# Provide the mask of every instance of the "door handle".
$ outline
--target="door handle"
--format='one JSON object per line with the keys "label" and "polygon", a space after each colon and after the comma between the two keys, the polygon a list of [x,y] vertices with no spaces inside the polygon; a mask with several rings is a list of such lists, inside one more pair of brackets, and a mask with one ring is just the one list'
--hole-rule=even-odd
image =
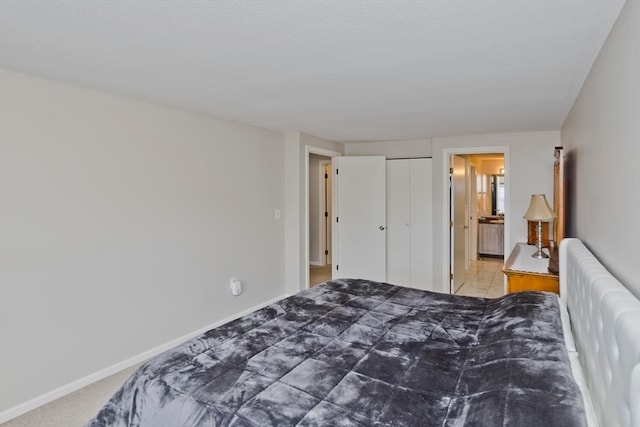
{"label": "door handle", "polygon": [[383,226],[379,226],[379,230],[384,231],[385,229],[385,227]]}

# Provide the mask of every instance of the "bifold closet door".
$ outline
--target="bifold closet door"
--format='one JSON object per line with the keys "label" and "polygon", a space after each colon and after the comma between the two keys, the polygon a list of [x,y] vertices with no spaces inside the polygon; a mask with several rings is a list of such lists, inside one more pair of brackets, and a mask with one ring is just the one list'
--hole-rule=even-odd
{"label": "bifold closet door", "polygon": [[413,287],[429,290],[433,290],[433,206],[432,183],[432,158],[410,159],[411,193],[411,278]]}
{"label": "bifold closet door", "polygon": [[432,222],[433,213],[432,202],[432,159],[411,159],[387,160],[387,255],[387,281],[391,283],[423,289],[432,290],[433,259],[432,246],[433,237]]}
{"label": "bifold closet door", "polygon": [[387,279],[389,283],[406,286],[411,286],[411,195],[410,160],[405,158],[400,160],[387,160],[386,164],[387,192],[387,245],[386,249]]}

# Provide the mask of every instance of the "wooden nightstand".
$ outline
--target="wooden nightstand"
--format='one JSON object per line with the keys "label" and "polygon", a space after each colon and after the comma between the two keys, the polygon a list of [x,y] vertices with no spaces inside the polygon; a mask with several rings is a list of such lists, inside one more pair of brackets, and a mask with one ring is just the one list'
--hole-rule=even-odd
{"label": "wooden nightstand", "polygon": [[530,255],[536,251],[535,246],[524,244],[526,243],[518,243],[510,255],[507,261],[502,268],[503,273],[507,276],[507,293],[522,291],[543,291],[559,293],[559,275],[556,273],[549,272],[549,259],[536,259]]}

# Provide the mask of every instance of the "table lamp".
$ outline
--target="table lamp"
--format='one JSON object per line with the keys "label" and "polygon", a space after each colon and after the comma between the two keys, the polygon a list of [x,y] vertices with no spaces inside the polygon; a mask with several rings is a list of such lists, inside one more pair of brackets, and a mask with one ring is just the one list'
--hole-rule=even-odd
{"label": "table lamp", "polygon": [[542,221],[548,221],[556,217],[556,215],[550,207],[544,194],[532,194],[529,207],[523,218],[532,221],[538,221],[537,230],[537,251],[532,254],[532,257],[540,259],[548,258],[549,256],[542,251]]}

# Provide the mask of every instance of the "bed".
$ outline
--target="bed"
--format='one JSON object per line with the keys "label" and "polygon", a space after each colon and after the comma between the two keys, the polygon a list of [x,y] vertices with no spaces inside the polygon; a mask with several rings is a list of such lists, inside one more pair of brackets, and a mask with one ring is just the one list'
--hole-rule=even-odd
{"label": "bed", "polygon": [[526,292],[511,294],[494,300],[433,293],[389,284],[354,279],[334,280],[301,292],[207,332],[144,363],[87,425],[91,426],[270,426],[321,426],[332,425],[355,426],[460,426],[464,425],[567,426],[601,425],[640,426],[640,303],[605,271],[580,242],[569,238],[561,246],[561,299],[550,293]]}

